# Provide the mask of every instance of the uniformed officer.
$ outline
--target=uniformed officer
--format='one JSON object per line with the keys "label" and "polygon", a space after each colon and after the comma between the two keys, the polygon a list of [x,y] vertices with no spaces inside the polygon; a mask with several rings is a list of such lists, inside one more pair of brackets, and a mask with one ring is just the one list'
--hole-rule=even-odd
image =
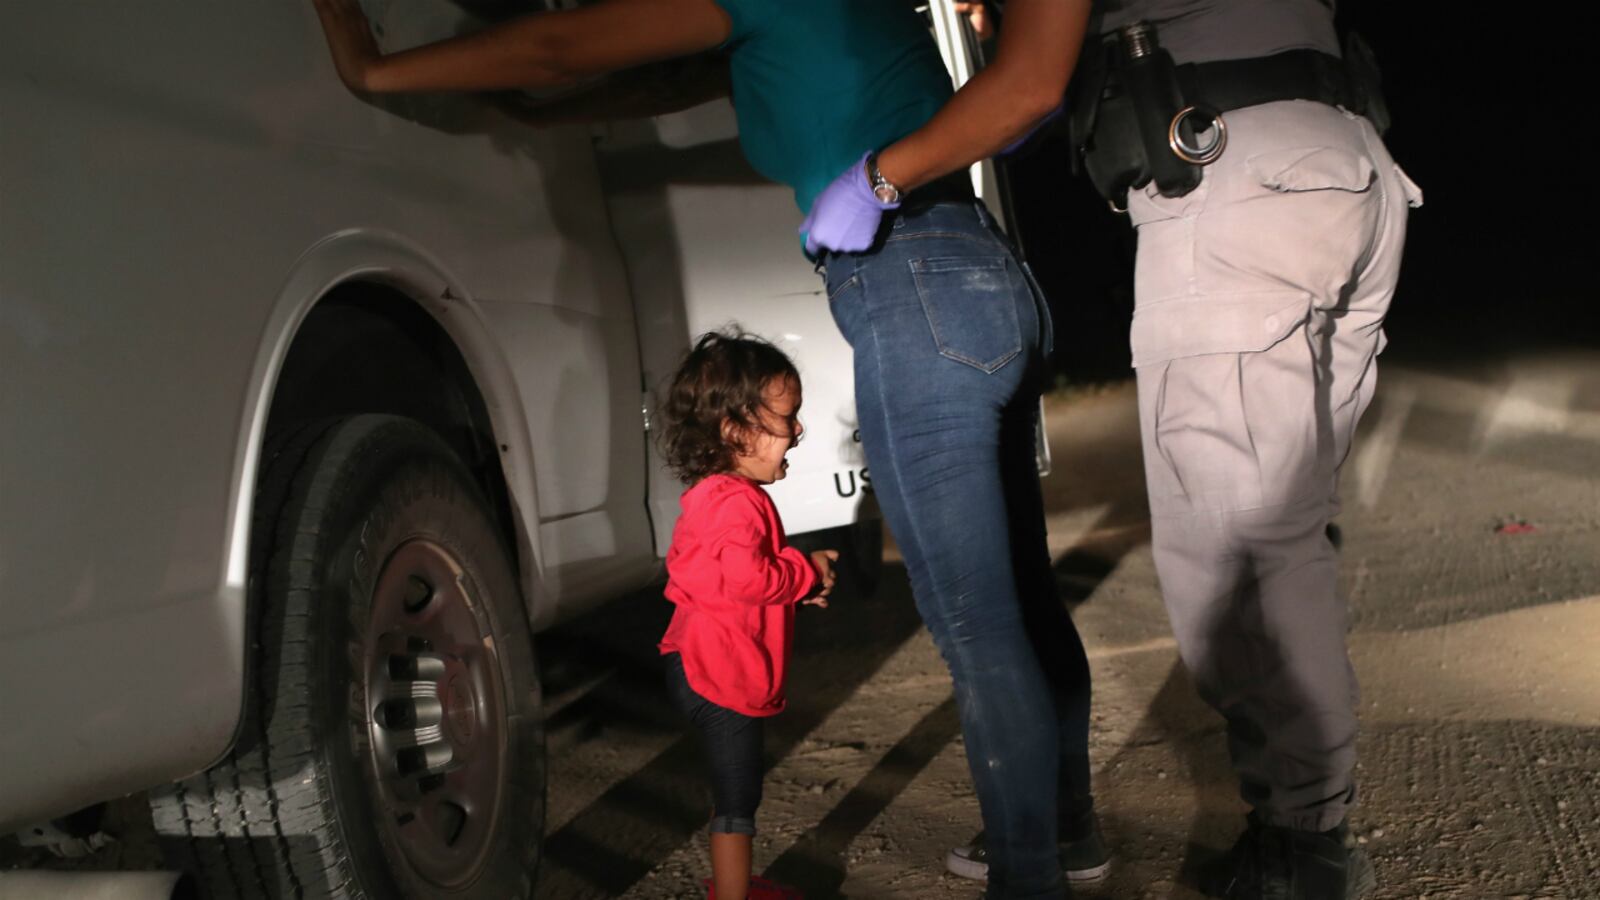
{"label": "uniformed officer", "polygon": [[[1084,64],[1074,75],[1075,138],[1097,187],[1130,216],[1138,235],[1132,346],[1157,571],[1180,652],[1202,696],[1227,719],[1228,746],[1251,815],[1233,851],[1200,886],[1216,897],[1339,900],[1361,896],[1376,884],[1369,861],[1346,848],[1346,817],[1355,800],[1356,682],[1346,650],[1347,606],[1336,590],[1336,557],[1326,529],[1337,510],[1336,481],[1360,417],[1372,398],[1385,318],[1398,278],[1408,209],[1421,204],[1421,193],[1390,157],[1371,119],[1382,111],[1369,79],[1345,62],[1328,0],[1101,0],[1091,17]],[[1024,94],[1079,50],[1070,25],[1029,36],[1030,57],[1019,58],[1002,25],[996,64],[968,85],[929,125],[877,154],[878,175],[903,190],[981,159],[1019,137],[1004,100],[1012,90]]]}

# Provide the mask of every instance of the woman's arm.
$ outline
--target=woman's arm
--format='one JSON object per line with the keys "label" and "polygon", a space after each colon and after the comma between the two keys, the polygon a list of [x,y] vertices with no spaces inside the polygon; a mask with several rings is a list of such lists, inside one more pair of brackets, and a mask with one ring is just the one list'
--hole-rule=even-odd
{"label": "woman's arm", "polygon": [[[1083,42],[1091,0],[1009,0],[995,61],[968,81],[927,124],[878,153],[877,164],[881,177],[905,192],[975,163],[1016,142],[1060,104]],[[801,226],[807,254],[815,255],[825,250],[856,253],[872,246],[884,210],[897,207],[876,197],[863,159],[836,177],[818,196]]]}
{"label": "woman's arm", "polygon": [[1009,0],[994,61],[968,81],[934,117],[921,128],[880,152],[877,162],[882,176],[905,192],[988,157],[1022,137],[1060,103],[1083,42],[1090,8],[1090,0]]}
{"label": "woman's arm", "polygon": [[358,0],[314,0],[340,77],[350,89],[363,92],[474,90],[562,86],[585,77],[711,49],[726,40],[732,27],[726,12],[712,0],[604,0],[576,9],[536,14],[509,21],[472,34],[386,55],[379,50]]}
{"label": "woman's arm", "polygon": [[723,54],[702,53],[684,59],[649,65],[619,73],[593,87],[580,88],[575,92],[547,100],[536,99],[524,92],[505,92],[495,95],[498,107],[511,116],[536,127],[650,117],[678,112],[730,94],[730,82],[727,61]]}

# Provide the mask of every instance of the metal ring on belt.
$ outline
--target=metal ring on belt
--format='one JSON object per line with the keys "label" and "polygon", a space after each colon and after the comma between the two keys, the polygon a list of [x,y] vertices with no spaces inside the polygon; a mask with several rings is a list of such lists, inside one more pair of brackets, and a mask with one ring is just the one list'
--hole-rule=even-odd
{"label": "metal ring on belt", "polygon": [[[1173,153],[1184,162],[1201,166],[1208,165],[1220,157],[1227,144],[1227,128],[1222,114],[1208,107],[1190,104],[1175,114],[1168,128],[1168,144]],[[1192,116],[1199,116],[1210,120],[1213,134],[1209,143],[1203,147],[1192,146],[1183,139],[1181,127]]]}

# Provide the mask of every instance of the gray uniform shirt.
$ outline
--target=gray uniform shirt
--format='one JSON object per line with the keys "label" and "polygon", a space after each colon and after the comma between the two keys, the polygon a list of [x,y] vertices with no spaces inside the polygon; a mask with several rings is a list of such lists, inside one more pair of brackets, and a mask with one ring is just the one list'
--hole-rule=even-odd
{"label": "gray uniform shirt", "polygon": [[1160,45],[1169,51],[1176,63],[1200,62],[1266,56],[1293,49],[1316,49],[1335,56],[1341,55],[1333,23],[1333,0],[1103,0],[1095,4],[1089,29],[1091,34],[1104,34],[1140,20],[1155,26]]}

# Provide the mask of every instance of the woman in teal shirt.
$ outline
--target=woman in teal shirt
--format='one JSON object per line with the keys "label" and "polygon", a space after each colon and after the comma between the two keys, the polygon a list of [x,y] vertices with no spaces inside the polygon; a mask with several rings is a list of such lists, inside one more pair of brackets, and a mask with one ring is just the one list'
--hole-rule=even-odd
{"label": "woman in teal shirt", "polygon": [[[858,416],[877,497],[905,558],[919,610],[950,668],[985,831],[989,898],[1060,898],[1062,891],[1057,822],[1091,845],[1091,859],[1068,876],[1104,871],[1087,787],[1088,668],[1081,643],[1054,590],[1033,456],[1034,420],[1050,333],[1047,310],[1012,250],[959,174],[905,193],[873,173],[871,153],[916,131],[987,155],[1023,134],[1058,102],[1073,60],[1065,59],[1045,78],[1001,65],[981,73],[953,99],[949,79],[922,17],[905,0],[604,0],[569,11],[531,15],[474,34],[389,55],[379,52],[356,0],[316,0],[339,76],[355,92],[478,90],[571,84],[585,77],[722,47],[727,51],[743,150],[757,171],[794,189],[799,210],[808,210],[825,190],[857,204],[816,224],[831,234],[871,219],[862,253],[819,252],[835,319],[854,350]],[[1024,59],[1030,42],[1083,29],[1084,0],[1012,0],[1001,58]],[[749,879],[750,835],[712,834],[717,897],[744,897]],[[971,132],[961,111],[972,104],[1003,104],[1006,110],[985,134]],[[915,172],[915,143],[897,159],[902,171]]]}

